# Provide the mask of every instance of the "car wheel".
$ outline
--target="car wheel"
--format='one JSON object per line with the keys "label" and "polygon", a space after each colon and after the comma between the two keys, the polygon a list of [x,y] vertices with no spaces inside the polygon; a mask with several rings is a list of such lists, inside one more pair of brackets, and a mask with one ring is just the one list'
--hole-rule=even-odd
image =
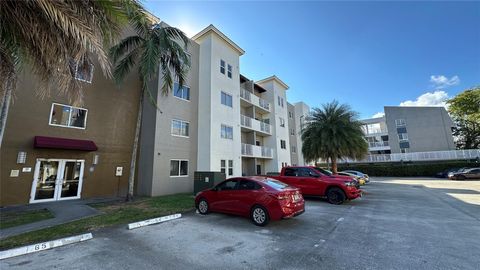
{"label": "car wheel", "polygon": [[327,193],[327,198],[328,202],[332,204],[339,205],[343,203],[346,199],[346,196],[342,189],[335,187],[333,187],[329,189]]}
{"label": "car wheel", "polygon": [[264,226],[268,224],[269,220],[269,216],[268,212],[264,207],[257,205],[253,207],[251,211],[251,219],[254,224],[258,226]]}
{"label": "car wheel", "polygon": [[199,202],[197,208],[200,214],[205,215],[209,213],[209,206],[208,202],[204,199],[202,198]]}

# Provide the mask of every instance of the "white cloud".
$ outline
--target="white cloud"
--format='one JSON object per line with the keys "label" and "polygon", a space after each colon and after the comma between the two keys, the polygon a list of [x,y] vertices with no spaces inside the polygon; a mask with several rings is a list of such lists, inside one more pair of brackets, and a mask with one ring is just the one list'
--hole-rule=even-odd
{"label": "white cloud", "polygon": [[437,90],[433,92],[428,92],[421,95],[414,101],[408,100],[400,103],[400,106],[446,106],[446,102],[448,98],[448,93],[442,90]]}
{"label": "white cloud", "polygon": [[385,116],[385,113],[383,112],[378,112],[374,114],[371,118],[377,118]]}
{"label": "white cloud", "polygon": [[447,88],[451,86],[458,85],[460,82],[460,80],[458,76],[456,75],[450,78],[450,79],[447,77],[443,75],[431,75],[430,77],[430,81],[435,89],[442,89]]}

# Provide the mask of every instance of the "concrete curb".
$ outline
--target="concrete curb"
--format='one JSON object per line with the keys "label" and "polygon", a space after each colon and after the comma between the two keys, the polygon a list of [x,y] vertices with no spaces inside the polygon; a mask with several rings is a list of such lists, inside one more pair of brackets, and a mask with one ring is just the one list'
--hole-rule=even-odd
{"label": "concrete curb", "polygon": [[50,249],[74,243],[81,242],[92,239],[94,237],[90,232],[86,234],[78,235],[60,239],[35,244],[12,249],[3,251],[0,252],[0,260],[22,255],[33,253]]}
{"label": "concrete curb", "polygon": [[142,221],[128,224],[128,229],[130,230],[146,226],[154,224],[160,223],[171,220],[180,218],[183,215],[179,214],[172,214],[174,215],[170,215]]}

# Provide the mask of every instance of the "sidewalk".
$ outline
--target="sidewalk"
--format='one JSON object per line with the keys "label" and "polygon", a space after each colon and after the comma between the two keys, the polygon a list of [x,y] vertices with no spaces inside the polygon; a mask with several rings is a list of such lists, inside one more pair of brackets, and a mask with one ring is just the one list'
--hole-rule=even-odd
{"label": "sidewalk", "polygon": [[2,239],[27,232],[41,229],[70,222],[76,220],[100,214],[100,212],[94,208],[90,207],[88,204],[105,202],[117,200],[121,198],[93,198],[95,199],[77,200],[71,200],[42,203],[0,208],[0,212],[10,212],[34,210],[47,208],[54,216],[54,218],[43,220],[40,221],[0,230],[0,239]]}

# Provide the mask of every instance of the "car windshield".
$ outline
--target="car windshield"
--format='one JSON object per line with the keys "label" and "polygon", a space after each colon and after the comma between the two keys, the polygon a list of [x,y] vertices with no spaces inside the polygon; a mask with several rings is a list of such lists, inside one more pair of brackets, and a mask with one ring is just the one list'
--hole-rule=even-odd
{"label": "car windshield", "polygon": [[288,185],[282,182],[272,179],[268,179],[264,181],[265,184],[277,190],[281,190],[287,187],[288,187]]}
{"label": "car windshield", "polygon": [[321,168],[316,167],[315,170],[316,170],[325,175],[331,176],[332,174],[330,171],[326,170],[325,170]]}

